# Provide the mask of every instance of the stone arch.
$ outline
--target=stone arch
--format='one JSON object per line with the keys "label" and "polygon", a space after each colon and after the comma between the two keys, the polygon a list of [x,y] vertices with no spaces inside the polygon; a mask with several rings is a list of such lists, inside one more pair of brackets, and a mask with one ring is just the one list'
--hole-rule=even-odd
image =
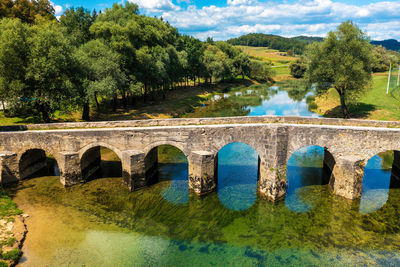
{"label": "stone arch", "polygon": [[[79,152],[79,159],[82,176],[83,180],[90,180],[95,177],[118,177],[122,176],[122,172],[123,168],[122,163],[122,152],[118,149],[106,143],[100,142],[96,142],[88,145],[82,148]],[[105,148],[109,150],[118,157],[118,160],[109,162],[110,163],[115,162],[114,166],[106,166],[109,168],[103,168],[102,164],[105,162],[102,160],[101,151],[102,148]],[[115,176],[110,174],[115,172]]]}
{"label": "stone arch", "polygon": [[215,145],[214,145],[213,149],[212,149],[215,154],[216,157],[217,155],[220,150],[228,145],[235,143],[241,143],[246,145],[250,147],[255,151],[256,151],[259,157],[264,154],[263,151],[262,152],[259,146],[258,146],[254,143],[248,140],[244,140],[240,138],[233,138],[229,140],[222,140],[224,141]]}
{"label": "stone arch", "polygon": [[117,148],[113,146],[103,142],[97,142],[86,145],[79,150],[79,159],[81,160],[83,155],[88,151],[93,148],[98,147],[103,147],[107,148],[111,150],[121,159],[122,159],[122,151]]}
{"label": "stone arch", "polygon": [[182,151],[184,155],[188,158],[190,154],[190,153],[187,149],[182,142],[172,141],[156,141],[158,142],[153,142],[149,144],[144,147],[144,150],[146,157],[153,149],[163,145],[169,145],[177,148],[181,151]]}
{"label": "stone arch", "polygon": [[24,152],[19,154],[17,158],[19,179],[22,180],[31,177],[36,174],[42,171],[44,175],[52,173],[55,174],[57,174],[55,170],[51,172],[49,168],[51,167],[48,157],[49,154],[54,160],[58,170],[59,163],[58,158],[58,154],[52,153],[44,149],[36,147],[32,148],[27,148]]}
{"label": "stone arch", "polygon": [[39,143],[37,144],[32,144],[28,145],[24,144],[20,151],[24,151],[22,153],[18,153],[17,156],[17,160],[19,163],[23,154],[30,150],[39,149],[37,150],[42,150],[51,155],[55,158],[58,163],[60,159],[59,155],[59,151],[51,147],[44,146]]}
{"label": "stone arch", "polygon": [[173,142],[165,142],[161,141],[159,142],[155,142],[145,147],[145,157],[144,161],[147,184],[151,184],[156,182],[157,180],[158,182],[159,175],[158,171],[159,163],[159,155],[158,150],[160,146],[170,146],[175,148],[182,152],[188,162],[189,160],[189,154],[186,152],[185,154],[185,149],[182,145],[181,143]]}

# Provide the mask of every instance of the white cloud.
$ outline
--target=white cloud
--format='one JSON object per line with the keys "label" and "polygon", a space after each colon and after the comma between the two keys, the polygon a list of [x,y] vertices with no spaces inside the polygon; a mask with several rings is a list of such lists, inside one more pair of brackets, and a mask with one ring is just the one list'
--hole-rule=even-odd
{"label": "white cloud", "polygon": [[54,7],[56,17],[62,14],[63,11],[63,7],[59,5],[56,5],[52,2],[49,3],[53,6],[53,9]]}
{"label": "white cloud", "polygon": [[[304,35],[325,36],[328,31],[333,30],[343,21],[352,20],[369,33],[373,39],[379,39],[390,34],[392,38],[400,38],[400,26],[398,26],[400,19],[400,1],[384,1],[361,5],[349,4],[327,0],[302,0],[295,2],[280,2],[248,0],[227,0],[227,7],[218,7],[213,5],[200,8],[190,4],[186,9],[179,9],[169,0],[141,0],[143,8],[163,10],[162,17],[182,32],[194,35],[201,39],[212,37],[216,40],[226,39],[254,32],[279,34],[286,36]],[[378,25],[383,25],[388,32],[379,31]]]}
{"label": "white cloud", "polygon": [[133,2],[139,5],[139,7],[145,9],[146,11],[153,12],[159,12],[171,10],[180,10],[179,6],[174,5],[171,0],[128,0],[129,2]]}
{"label": "white cloud", "polygon": [[247,5],[251,4],[255,2],[254,0],[227,0],[227,4],[230,5]]}

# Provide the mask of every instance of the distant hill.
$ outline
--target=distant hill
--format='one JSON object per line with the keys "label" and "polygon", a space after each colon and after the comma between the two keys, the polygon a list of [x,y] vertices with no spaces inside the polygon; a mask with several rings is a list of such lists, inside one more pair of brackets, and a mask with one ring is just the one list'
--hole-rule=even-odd
{"label": "distant hill", "polygon": [[281,51],[287,51],[293,49],[296,54],[303,54],[307,45],[314,42],[318,42],[323,41],[323,38],[319,37],[300,36],[291,38],[288,38],[276,35],[268,34],[255,33],[251,33],[240,37],[231,39],[227,41],[229,43],[233,45],[241,45],[257,47],[267,47]]}
{"label": "distant hill", "polygon": [[371,41],[371,44],[377,45],[381,45],[387,49],[389,50],[400,51],[400,42],[394,39],[387,39],[389,40],[377,41]]}
{"label": "distant hill", "polygon": [[[229,39],[227,42],[233,45],[240,45],[258,47],[267,47],[281,51],[281,52],[286,51],[293,49],[296,54],[303,54],[305,50],[307,45],[316,42],[321,42],[325,39],[321,37],[300,36],[289,38],[284,37],[276,35],[269,34],[255,33],[244,35],[237,38]],[[387,39],[389,40],[377,41],[371,41],[371,44],[376,45],[381,45],[389,50],[400,51],[400,42],[394,39]]]}

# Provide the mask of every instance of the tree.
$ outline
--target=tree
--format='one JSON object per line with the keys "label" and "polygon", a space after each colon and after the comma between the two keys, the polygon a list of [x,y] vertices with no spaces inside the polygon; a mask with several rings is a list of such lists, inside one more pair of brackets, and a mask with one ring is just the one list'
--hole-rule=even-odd
{"label": "tree", "polygon": [[307,69],[307,63],[305,57],[302,56],[295,61],[289,64],[291,75],[295,78],[303,78]]}
{"label": "tree", "polygon": [[49,122],[51,114],[56,110],[61,108],[71,95],[72,91],[72,87],[71,78],[73,74],[72,66],[74,66],[72,55],[72,47],[66,37],[61,30],[58,23],[52,22],[47,22],[32,27],[32,33],[27,42],[30,49],[27,61],[27,68],[26,77],[27,87],[24,91],[23,96],[34,100],[34,104],[40,113],[44,122]]}
{"label": "tree", "polygon": [[65,27],[67,33],[73,45],[77,46],[77,47],[89,41],[93,38],[93,34],[89,31],[91,26],[94,22],[97,16],[95,12],[91,13],[87,10],[82,7],[77,8],[71,8],[66,10],[64,14],[60,17],[60,21],[61,25]]}
{"label": "tree", "polygon": [[320,90],[326,90],[332,87],[339,93],[344,118],[350,118],[350,114],[347,107],[347,100],[351,99],[367,88],[371,81],[371,77],[373,58],[372,47],[366,34],[350,21],[341,24],[336,32],[330,32],[324,42],[311,44],[307,51],[308,63],[306,76],[310,83],[315,83]]}
{"label": "tree", "polygon": [[273,71],[269,64],[258,62],[260,61],[252,61],[250,64],[250,78],[260,81],[264,81],[262,82],[268,81],[272,81]]}
{"label": "tree", "polygon": [[17,105],[25,87],[26,87],[25,77],[26,71],[26,64],[29,47],[27,43],[27,39],[29,36],[29,27],[21,22],[19,19],[10,19],[7,18],[0,20],[0,99],[2,102],[4,109],[4,102],[6,102],[9,107]]}
{"label": "tree", "polygon": [[98,99],[97,100],[98,95],[115,98],[117,96],[119,87],[125,83],[125,75],[121,69],[121,56],[110,48],[104,41],[98,40],[92,40],[80,47],[76,54],[76,60],[80,63],[81,69],[83,75],[82,80],[82,90],[80,90],[80,96],[78,104],[83,106],[82,118],[85,120],[89,120],[89,114],[90,108],[89,104],[91,99],[96,103],[97,110],[99,108]]}

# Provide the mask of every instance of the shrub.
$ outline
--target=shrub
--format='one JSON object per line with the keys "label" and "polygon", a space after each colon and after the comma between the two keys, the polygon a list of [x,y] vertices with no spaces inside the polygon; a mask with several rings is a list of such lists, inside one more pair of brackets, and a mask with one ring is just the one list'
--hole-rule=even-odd
{"label": "shrub", "polygon": [[20,249],[13,249],[9,251],[3,254],[2,253],[2,257],[4,260],[8,260],[17,261],[21,255],[22,251],[21,253]]}

